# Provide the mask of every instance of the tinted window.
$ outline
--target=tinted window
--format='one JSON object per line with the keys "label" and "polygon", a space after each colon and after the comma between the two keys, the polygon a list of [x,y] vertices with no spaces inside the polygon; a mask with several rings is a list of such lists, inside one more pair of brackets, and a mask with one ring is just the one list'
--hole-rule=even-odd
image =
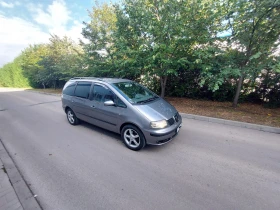
{"label": "tinted window", "polygon": [[99,102],[104,102],[110,100],[114,101],[114,95],[111,91],[111,90],[102,86],[98,85],[94,85],[93,92],[93,94],[92,99]]}
{"label": "tinted window", "polygon": [[83,98],[88,98],[89,96],[91,84],[90,82],[79,82],[76,87],[75,94],[75,96]]}
{"label": "tinted window", "polygon": [[116,96],[115,99],[115,101],[114,101],[116,105],[116,106],[126,108],[127,107],[123,101]]}
{"label": "tinted window", "polygon": [[63,94],[73,96],[74,95],[74,91],[75,89],[76,83],[73,83],[69,85],[63,90]]}
{"label": "tinted window", "polygon": [[98,85],[94,85],[93,92],[91,98],[96,101],[101,102],[109,101],[110,100],[114,102],[116,106],[121,107],[127,108],[125,107],[127,107],[124,102],[117,97],[110,89],[104,86]]}

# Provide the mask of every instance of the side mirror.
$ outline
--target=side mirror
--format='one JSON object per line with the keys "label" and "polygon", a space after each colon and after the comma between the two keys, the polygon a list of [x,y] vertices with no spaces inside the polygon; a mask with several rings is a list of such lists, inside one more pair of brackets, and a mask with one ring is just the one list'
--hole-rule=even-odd
{"label": "side mirror", "polygon": [[106,106],[114,106],[116,104],[111,100],[107,100],[109,101],[105,101],[104,104]]}

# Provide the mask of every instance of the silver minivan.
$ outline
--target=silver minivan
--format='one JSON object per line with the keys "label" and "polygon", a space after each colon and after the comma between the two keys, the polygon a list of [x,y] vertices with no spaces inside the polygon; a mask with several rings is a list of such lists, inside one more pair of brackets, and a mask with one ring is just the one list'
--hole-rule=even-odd
{"label": "silver minivan", "polygon": [[182,124],[182,119],[179,113],[173,106],[151,91],[143,86],[133,81],[125,79],[107,78],[79,77],[70,79],[64,86],[62,94],[62,106],[67,116],[68,121],[72,125],[76,125],[81,120],[120,134],[123,142],[130,150],[141,150],[146,144],[153,145],[161,145],[168,142],[177,135]]}

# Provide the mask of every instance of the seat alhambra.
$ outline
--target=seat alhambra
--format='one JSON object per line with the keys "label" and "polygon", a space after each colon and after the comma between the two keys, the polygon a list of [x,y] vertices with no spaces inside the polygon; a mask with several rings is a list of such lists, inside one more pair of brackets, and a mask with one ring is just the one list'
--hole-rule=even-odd
{"label": "seat alhambra", "polygon": [[182,118],[176,109],[166,101],[145,87],[133,81],[125,79],[103,78],[82,77],[80,78],[71,78],[65,85],[62,94],[62,106],[66,114],[68,121],[71,125],[77,125],[81,120],[111,131],[121,134],[122,140],[127,147],[132,150],[141,150],[146,144],[153,145],[161,145],[167,143],[177,135],[180,129],[182,122]]}

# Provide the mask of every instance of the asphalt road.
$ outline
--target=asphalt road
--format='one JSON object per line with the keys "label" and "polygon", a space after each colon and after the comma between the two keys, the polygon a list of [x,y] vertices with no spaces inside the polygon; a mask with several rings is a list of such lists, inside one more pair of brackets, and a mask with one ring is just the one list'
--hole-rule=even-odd
{"label": "asphalt road", "polygon": [[162,146],[149,146],[139,152],[130,151],[122,143],[118,135],[85,123],[78,126],[72,126],[67,122],[59,97],[24,91],[14,92],[8,92],[3,88],[0,94],[0,137],[17,165],[20,171],[45,210],[121,209],[137,209],[141,210],[158,209],[246,209],[280,209],[280,135],[276,134],[236,127],[187,119],[183,119],[183,126],[178,136],[169,144]]}

